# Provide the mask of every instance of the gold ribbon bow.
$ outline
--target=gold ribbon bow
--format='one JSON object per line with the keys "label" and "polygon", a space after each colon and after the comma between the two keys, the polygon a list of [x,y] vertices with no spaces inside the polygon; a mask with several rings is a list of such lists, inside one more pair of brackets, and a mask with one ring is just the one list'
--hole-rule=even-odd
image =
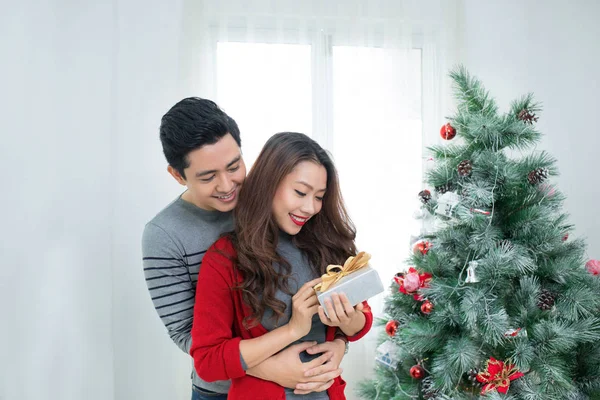
{"label": "gold ribbon bow", "polygon": [[358,270],[366,266],[371,258],[370,254],[361,251],[357,256],[348,258],[344,264],[344,266],[334,265],[329,265],[327,268],[326,273],[322,275],[322,282],[318,284],[313,288],[316,290],[322,292],[326,291],[329,287],[333,285],[345,276]]}

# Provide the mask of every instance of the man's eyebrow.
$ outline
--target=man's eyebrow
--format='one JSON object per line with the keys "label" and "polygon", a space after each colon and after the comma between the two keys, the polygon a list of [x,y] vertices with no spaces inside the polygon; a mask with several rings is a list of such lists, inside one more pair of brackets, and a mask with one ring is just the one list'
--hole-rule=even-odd
{"label": "man's eyebrow", "polygon": [[[196,179],[197,178],[208,175],[213,174],[217,172],[217,170],[208,170],[206,171],[202,171],[195,174]],[[226,168],[229,168],[241,160],[241,155],[239,155],[227,164]]]}
{"label": "man's eyebrow", "polygon": [[237,157],[233,159],[230,163],[227,164],[227,168],[229,168],[241,160],[241,155],[238,155]]}

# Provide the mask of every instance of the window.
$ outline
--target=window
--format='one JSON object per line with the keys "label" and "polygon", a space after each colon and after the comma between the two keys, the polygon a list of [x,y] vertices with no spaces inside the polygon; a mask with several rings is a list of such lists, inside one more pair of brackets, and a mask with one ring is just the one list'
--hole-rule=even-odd
{"label": "window", "polygon": [[396,52],[389,49],[340,46],[333,48],[333,152],[339,173],[344,197],[357,228],[357,243],[361,249],[370,252],[384,282],[389,282],[394,274],[400,270],[402,260],[406,257],[410,235],[418,232],[417,223],[412,217],[416,205],[413,200],[420,189],[422,159],[420,50]]}
{"label": "window", "polygon": [[[332,35],[318,34],[311,39],[274,43],[276,34],[270,41],[268,31],[260,31],[260,43],[240,40],[238,36],[232,35],[237,41],[221,41],[217,43],[216,93],[218,104],[236,119],[242,132],[243,150],[248,167],[252,164],[266,140],[274,133],[282,131],[299,131],[311,136],[332,153],[339,172],[343,193],[351,215],[358,228],[357,243],[360,249],[370,252],[383,281],[388,282],[401,267],[407,253],[410,235],[419,231],[412,217],[422,180],[421,49],[401,50],[371,46],[355,46]],[[376,309],[383,296],[371,302]]]}
{"label": "window", "polygon": [[229,114],[233,116],[240,127],[242,134],[244,158],[249,166],[255,160],[267,139],[275,133],[283,131],[294,131],[311,134],[312,126],[311,46],[307,45],[222,42],[217,44],[217,95],[218,103]]}

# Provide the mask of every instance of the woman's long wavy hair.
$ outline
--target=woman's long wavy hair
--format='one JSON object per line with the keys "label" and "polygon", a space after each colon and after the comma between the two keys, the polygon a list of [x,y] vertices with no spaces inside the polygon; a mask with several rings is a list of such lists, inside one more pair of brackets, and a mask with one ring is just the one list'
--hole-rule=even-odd
{"label": "woman's long wavy hair", "polygon": [[[240,191],[238,204],[234,212],[235,218],[235,227],[231,238],[237,253],[236,267],[243,277],[240,285],[237,289],[242,291],[243,301],[251,308],[251,316],[245,320],[246,326],[253,326],[259,323],[266,308],[272,308],[276,320],[284,315],[286,305],[274,297],[278,289],[290,294],[288,286],[288,279],[292,271],[289,263],[276,253],[280,230],[273,214],[273,200],[279,186],[286,176],[300,163],[304,161],[313,162],[324,167],[327,173],[327,185],[320,212],[312,217],[293,238],[294,244],[306,254],[315,275],[319,276],[325,272],[327,265],[332,264],[342,265],[349,256],[356,255],[356,247],[354,242],[356,234],[355,228],[345,208],[340,189],[337,171],[328,153],[316,142],[304,134],[284,131],[273,136],[267,141],[247,177]],[[276,263],[280,265],[279,273],[275,266]]]}

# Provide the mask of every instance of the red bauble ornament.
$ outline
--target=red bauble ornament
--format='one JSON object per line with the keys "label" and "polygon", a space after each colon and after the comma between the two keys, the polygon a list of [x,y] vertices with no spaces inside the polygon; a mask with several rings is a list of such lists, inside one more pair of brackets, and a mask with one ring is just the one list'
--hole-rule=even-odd
{"label": "red bauble ornament", "polygon": [[410,374],[412,378],[417,379],[423,379],[425,375],[425,371],[424,368],[419,365],[416,365],[410,368]]}
{"label": "red bauble ornament", "polygon": [[425,300],[421,306],[421,311],[425,314],[430,314],[434,308],[432,303],[428,300]]}
{"label": "red bauble ornament", "polygon": [[600,275],[600,260],[596,260],[592,259],[587,262],[585,266],[586,266],[587,271],[593,275]]}
{"label": "red bauble ornament", "polygon": [[397,330],[399,325],[398,321],[392,320],[386,324],[385,330],[387,334],[391,337],[395,336]]}
{"label": "red bauble ornament", "polygon": [[562,240],[563,242],[568,240],[569,236],[569,233],[567,232],[563,235]]}
{"label": "red bauble ornament", "polygon": [[441,137],[446,140],[452,140],[456,135],[456,130],[449,122],[441,127],[440,132]]}
{"label": "red bauble ornament", "polygon": [[419,252],[424,255],[426,255],[429,250],[432,246],[432,245],[429,241],[423,240],[419,240],[414,244],[413,248],[413,252],[415,255]]}

